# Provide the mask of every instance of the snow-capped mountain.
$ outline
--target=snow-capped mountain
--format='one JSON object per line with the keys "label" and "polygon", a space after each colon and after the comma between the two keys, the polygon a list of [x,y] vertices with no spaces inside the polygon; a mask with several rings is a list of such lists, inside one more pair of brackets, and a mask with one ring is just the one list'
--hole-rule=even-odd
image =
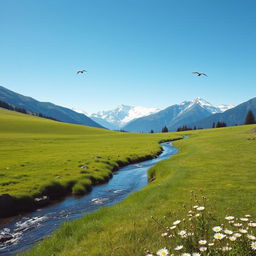
{"label": "snow-capped mountain", "polygon": [[99,123],[110,129],[119,129],[121,128],[129,122],[135,119],[155,113],[159,111],[159,109],[155,108],[149,108],[138,106],[119,105],[116,109],[107,111],[100,111],[91,115],[90,114],[90,118]]}
{"label": "snow-capped mountain", "polygon": [[124,130],[135,132],[149,132],[151,129],[158,132],[165,126],[167,126],[169,130],[175,130],[179,127],[184,125],[188,125],[202,119],[217,113],[223,112],[224,108],[216,107],[211,104],[205,100],[199,97],[189,101],[185,101],[181,103],[170,106],[165,109],[153,114],[133,120],[124,126]]}
{"label": "snow-capped mountain", "polygon": [[235,105],[218,105],[216,106],[221,112],[225,112],[227,110],[231,109],[235,107]]}

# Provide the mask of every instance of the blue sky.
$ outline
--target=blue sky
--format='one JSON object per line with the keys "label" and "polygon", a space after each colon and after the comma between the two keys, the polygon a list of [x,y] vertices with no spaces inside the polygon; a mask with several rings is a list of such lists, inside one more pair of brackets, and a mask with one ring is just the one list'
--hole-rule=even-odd
{"label": "blue sky", "polygon": [[[0,0],[0,85],[42,101],[49,101],[60,105],[82,109],[90,113],[100,110],[113,108],[121,104],[137,105],[161,108],[199,96],[214,104],[238,104],[256,96],[256,0],[250,0],[95,0]],[[195,77],[191,71],[201,71],[207,73],[209,77]],[[75,75],[78,69],[88,69],[88,75]]]}

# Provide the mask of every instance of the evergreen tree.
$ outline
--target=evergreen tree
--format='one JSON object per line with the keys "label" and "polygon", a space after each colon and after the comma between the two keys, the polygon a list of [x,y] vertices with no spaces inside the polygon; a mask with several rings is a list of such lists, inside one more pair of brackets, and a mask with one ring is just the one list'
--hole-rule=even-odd
{"label": "evergreen tree", "polygon": [[154,133],[155,132],[151,129],[150,133]]}
{"label": "evergreen tree", "polygon": [[168,128],[166,126],[162,128],[162,133],[168,132]]}
{"label": "evergreen tree", "polygon": [[213,122],[212,127],[213,128],[217,127],[215,126],[215,122]]}
{"label": "evergreen tree", "polygon": [[256,123],[254,115],[252,111],[250,110],[249,110],[246,117],[245,122],[246,126],[248,124],[255,124]]}

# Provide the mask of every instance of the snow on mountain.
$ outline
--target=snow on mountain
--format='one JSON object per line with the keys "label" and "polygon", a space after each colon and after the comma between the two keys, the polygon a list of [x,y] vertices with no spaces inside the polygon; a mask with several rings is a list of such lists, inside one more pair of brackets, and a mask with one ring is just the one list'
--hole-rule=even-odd
{"label": "snow on mountain", "polygon": [[136,119],[137,118],[149,115],[157,112],[160,109],[154,108],[149,108],[138,106],[119,105],[116,109],[107,111],[100,111],[91,115],[91,118],[99,121],[99,119],[103,119],[103,120],[108,122],[115,126],[116,128],[120,128],[122,127],[132,120]]}
{"label": "snow on mountain", "polygon": [[235,107],[235,105],[219,105],[215,106],[219,109],[220,109],[221,112],[225,112],[225,111]]}

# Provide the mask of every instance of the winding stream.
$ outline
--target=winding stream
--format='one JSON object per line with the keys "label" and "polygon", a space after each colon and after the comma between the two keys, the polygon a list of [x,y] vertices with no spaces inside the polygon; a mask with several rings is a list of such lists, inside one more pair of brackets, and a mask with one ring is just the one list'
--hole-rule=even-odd
{"label": "winding stream", "polygon": [[71,196],[67,197],[62,201],[28,214],[26,214],[12,218],[9,222],[0,226],[0,234],[11,234],[14,238],[4,243],[0,244],[0,255],[9,256],[14,255],[19,252],[22,252],[30,248],[38,241],[49,235],[60,226],[63,222],[75,219],[87,214],[95,211],[101,207],[110,206],[116,204],[126,198],[130,194],[144,187],[148,183],[147,178],[147,170],[160,161],[167,159],[179,151],[172,144],[167,142],[168,143],[162,143],[163,152],[155,159],[144,161],[137,164],[131,164],[115,172],[112,179],[110,179],[108,183],[94,187],[92,192],[81,198],[75,198]]}

